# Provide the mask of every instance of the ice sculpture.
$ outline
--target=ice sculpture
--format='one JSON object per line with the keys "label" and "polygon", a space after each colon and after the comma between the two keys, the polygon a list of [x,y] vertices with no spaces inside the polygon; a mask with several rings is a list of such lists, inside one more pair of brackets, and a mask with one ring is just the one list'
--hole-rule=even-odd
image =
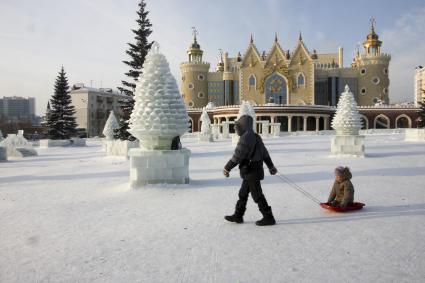
{"label": "ice sculpture", "polygon": [[168,63],[164,55],[160,53],[158,44],[154,43],[146,58],[141,75],[136,85],[135,96],[135,105],[130,118],[129,132],[140,141],[140,148],[134,148],[129,150],[130,162],[130,183],[133,188],[141,187],[147,184],[164,183],[180,184],[189,182],[189,161],[190,151],[184,148],[178,149],[179,137],[189,130],[189,119],[175,79],[170,72]]}
{"label": "ice sculpture", "polygon": [[115,116],[113,111],[110,111],[110,114],[106,122],[103,130],[103,134],[107,140],[113,140],[114,138],[114,130],[119,128],[119,124]]}
{"label": "ice sculpture", "polygon": [[207,112],[206,107],[204,107],[203,110],[202,114],[200,119],[202,124],[201,127],[201,131],[202,132],[198,133],[198,141],[201,142],[211,142],[213,141],[213,137],[211,129],[211,122],[209,116]]}
{"label": "ice sculpture", "polygon": [[12,157],[21,157],[34,156],[38,155],[37,152],[32,146],[23,136],[23,131],[19,131],[18,134],[8,134],[7,138],[3,140],[0,144],[1,147],[5,147],[7,151],[7,156]]}
{"label": "ice sculpture", "polygon": [[141,146],[146,149],[151,149],[166,150],[170,149],[173,138],[183,135],[189,128],[189,119],[175,79],[172,75],[167,61],[164,55],[159,52],[159,45],[154,43],[146,58],[141,75],[136,85],[135,94],[135,105],[130,118],[129,132],[140,141]]}
{"label": "ice sculpture", "polygon": [[[236,121],[242,116],[244,115],[248,115],[252,117],[254,122],[253,123],[253,127],[254,133],[256,130],[256,115],[254,110],[251,104],[247,101],[242,101],[240,105],[239,111],[237,116]],[[232,145],[235,146],[236,146],[239,140],[239,137],[236,133],[232,135]]]}
{"label": "ice sculpture", "polygon": [[357,104],[352,93],[346,84],[345,90],[341,95],[338,103],[336,113],[333,119],[331,124],[332,128],[336,130],[337,135],[358,135],[359,131],[362,127],[361,117],[357,109]]}
{"label": "ice sculpture", "polygon": [[340,96],[336,112],[331,124],[332,128],[335,129],[336,133],[332,140],[331,147],[331,153],[338,155],[349,155],[364,156],[364,136],[359,136],[359,131],[362,127],[361,117],[357,109],[357,104],[352,93],[346,84],[345,90]]}

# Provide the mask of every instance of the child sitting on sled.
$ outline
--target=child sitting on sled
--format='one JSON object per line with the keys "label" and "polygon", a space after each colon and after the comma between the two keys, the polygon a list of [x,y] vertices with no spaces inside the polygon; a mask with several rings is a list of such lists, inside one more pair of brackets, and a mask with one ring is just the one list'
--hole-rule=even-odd
{"label": "child sitting on sled", "polygon": [[351,182],[352,175],[348,167],[338,166],[340,167],[335,168],[335,181],[328,199],[328,203],[326,204],[336,207],[345,208],[353,203],[354,197],[354,188]]}

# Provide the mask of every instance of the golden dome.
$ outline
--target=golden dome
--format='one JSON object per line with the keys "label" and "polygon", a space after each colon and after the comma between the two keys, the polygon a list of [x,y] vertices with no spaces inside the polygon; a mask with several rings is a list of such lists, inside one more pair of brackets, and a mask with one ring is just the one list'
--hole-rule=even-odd
{"label": "golden dome", "polygon": [[378,35],[375,31],[375,26],[374,28],[375,22],[374,18],[372,18],[370,22],[370,30],[364,43],[365,46],[380,46],[382,43],[383,42],[379,40],[379,36]]}

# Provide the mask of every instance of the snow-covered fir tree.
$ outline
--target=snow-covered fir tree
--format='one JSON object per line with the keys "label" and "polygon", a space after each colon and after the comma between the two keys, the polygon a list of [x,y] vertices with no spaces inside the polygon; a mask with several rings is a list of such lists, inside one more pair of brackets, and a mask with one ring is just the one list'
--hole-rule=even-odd
{"label": "snow-covered fir tree", "polygon": [[189,119],[175,79],[172,75],[170,71],[169,65],[164,55],[159,52],[159,45],[155,42],[147,56],[143,69],[143,72],[140,77],[135,90],[135,106],[130,118],[129,125],[130,127],[129,132],[134,136],[139,139],[142,146],[148,149],[170,149],[172,139],[183,134],[188,131],[189,125]]}
{"label": "snow-covered fir tree", "polygon": [[71,96],[69,92],[69,87],[67,78],[63,66],[56,80],[54,87],[54,93],[50,101],[50,114],[47,118],[47,123],[48,139],[68,139],[72,137],[76,134],[76,128],[77,126],[74,115],[75,113],[75,109],[73,105],[71,105]]}
{"label": "snow-covered fir tree", "polygon": [[152,33],[150,20],[148,18],[149,13],[146,9],[146,5],[145,0],[141,0],[138,5],[139,9],[137,12],[138,17],[136,21],[137,23],[137,29],[133,29],[132,32],[136,35],[134,36],[135,42],[133,43],[128,43],[129,49],[125,52],[130,58],[130,60],[122,61],[131,68],[125,75],[130,79],[122,81],[122,86],[117,88],[127,96],[120,101],[122,113],[119,123],[120,127],[114,133],[115,138],[123,140],[134,140],[134,138],[128,131],[128,121],[134,106],[134,100],[133,98],[136,84],[142,71],[142,68],[147,54],[151,47],[152,43],[148,41],[148,37]]}
{"label": "snow-covered fir tree", "polygon": [[115,116],[113,111],[110,111],[110,114],[105,124],[103,131],[103,134],[107,140],[113,140],[114,138],[114,131],[119,128],[119,125],[117,120]]}
{"label": "snow-covered fir tree", "polygon": [[358,135],[359,131],[362,127],[361,117],[358,111],[357,107],[357,103],[354,98],[353,94],[349,88],[346,84],[345,90],[341,95],[338,103],[336,113],[332,121],[332,128],[336,130],[337,135]]}

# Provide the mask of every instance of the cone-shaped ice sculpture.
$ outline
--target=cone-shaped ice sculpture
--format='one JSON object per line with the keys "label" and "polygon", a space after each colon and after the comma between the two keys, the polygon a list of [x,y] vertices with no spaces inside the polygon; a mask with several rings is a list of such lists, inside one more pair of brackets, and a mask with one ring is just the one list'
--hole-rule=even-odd
{"label": "cone-shaped ice sculpture", "polygon": [[[129,132],[140,140],[140,148],[134,148],[129,150],[130,162],[130,187],[137,188],[149,184],[165,183],[182,184],[189,182],[189,165],[190,151],[184,148],[178,149],[178,137],[184,134],[189,128],[189,119],[175,80],[170,71],[166,58],[159,51],[159,45],[155,43],[148,54],[140,77],[136,85],[135,96],[135,106],[130,118],[130,127]],[[176,146],[171,147],[173,139]]]}
{"label": "cone-shaped ice sculpture", "polygon": [[346,84],[345,90],[341,95],[338,103],[336,113],[333,119],[331,124],[332,128],[336,130],[337,135],[358,135],[359,131],[362,127],[361,117],[357,109],[357,104],[352,93]]}
{"label": "cone-shaped ice sculpture", "polygon": [[237,118],[237,121],[241,116],[246,115],[248,115],[252,117],[254,120],[255,122],[256,116],[255,112],[251,104],[247,101],[242,101],[241,105],[240,106]]}
{"label": "cone-shaped ice sculpture", "polygon": [[202,123],[201,128],[201,133],[204,134],[211,134],[211,122],[205,107],[204,106],[203,111],[201,117],[201,119],[200,117]]}
{"label": "cone-shaped ice sculpture", "polygon": [[119,128],[119,124],[115,116],[113,111],[110,111],[110,114],[106,122],[103,130],[103,134],[107,140],[113,140],[114,138],[114,130]]}
{"label": "cone-shaped ice sculpture", "polygon": [[347,84],[344,93],[341,94],[338,104],[336,113],[332,121],[332,126],[336,131],[336,136],[333,137],[331,145],[331,153],[338,155],[347,155],[364,156],[364,136],[359,136],[359,130],[361,129],[362,125],[361,117],[357,109],[357,104]]}
{"label": "cone-shaped ice sculpture", "polygon": [[201,131],[198,135],[198,142],[211,142],[213,141],[213,137],[211,129],[211,121],[207,112],[206,107],[204,107],[203,110],[202,114],[200,118],[200,119],[202,123],[201,127]]}
{"label": "cone-shaped ice sculpture", "polygon": [[170,71],[168,63],[164,55],[159,52],[159,45],[154,43],[146,58],[143,67],[141,76],[136,84],[135,97],[135,105],[130,118],[129,132],[134,136],[140,140],[141,147],[148,149],[152,149],[167,150],[171,148],[171,143],[173,138],[183,135],[189,129],[189,119],[175,80]]}
{"label": "cone-shaped ice sculpture", "polygon": [[241,102],[239,110],[236,120],[238,120],[241,116],[246,115],[250,115],[250,113],[247,103],[244,101],[242,101],[242,104]]}
{"label": "cone-shaped ice sculpture", "polygon": [[[242,116],[247,115],[252,117],[254,122],[253,123],[253,127],[254,133],[256,130],[256,115],[254,110],[251,104],[247,101],[242,101],[240,105],[239,111],[236,120],[237,120]],[[236,133],[232,135],[232,145],[235,146],[236,146],[239,140],[239,137]]]}
{"label": "cone-shaped ice sculpture", "polygon": [[246,103],[248,110],[249,115],[253,118],[254,122],[255,125],[256,118],[256,114],[254,109],[251,103],[247,101],[244,103]]}

